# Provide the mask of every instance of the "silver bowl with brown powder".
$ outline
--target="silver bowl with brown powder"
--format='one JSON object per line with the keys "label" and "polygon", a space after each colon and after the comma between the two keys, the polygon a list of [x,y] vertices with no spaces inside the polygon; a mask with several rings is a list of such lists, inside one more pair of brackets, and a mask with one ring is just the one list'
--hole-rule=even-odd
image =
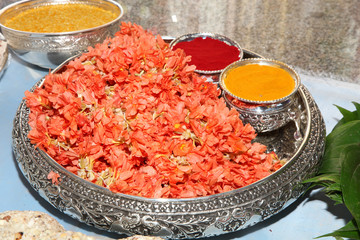
{"label": "silver bowl with brown powder", "polygon": [[[43,68],[54,68],[70,57],[80,53],[86,51],[89,46],[93,46],[97,43],[103,42],[106,38],[114,35],[119,29],[119,23],[124,11],[120,4],[111,0],[27,0],[14,3],[2,9],[0,13],[0,26],[2,33],[6,39],[9,47],[19,58],[28,63],[39,66]],[[79,30],[64,32],[36,32],[17,30],[6,26],[8,21],[22,12],[44,6],[55,5],[62,5],[65,4],[84,4],[91,7],[96,7],[106,11],[114,15],[114,19],[106,23],[99,26]],[[48,24],[54,24],[49,22]]]}

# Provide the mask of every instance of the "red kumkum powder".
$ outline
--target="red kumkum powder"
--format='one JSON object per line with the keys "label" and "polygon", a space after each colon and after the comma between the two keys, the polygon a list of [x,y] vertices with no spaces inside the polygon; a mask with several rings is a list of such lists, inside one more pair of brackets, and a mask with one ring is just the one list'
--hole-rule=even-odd
{"label": "red kumkum powder", "polygon": [[237,47],[228,45],[228,44],[222,41],[208,37],[205,38],[199,37],[189,41],[184,41],[178,43],[173,46],[173,50],[179,48],[183,49],[186,54],[191,56],[191,62],[188,64],[192,64],[196,66],[197,70],[210,71],[221,70],[230,64],[238,60],[239,60],[240,51]]}

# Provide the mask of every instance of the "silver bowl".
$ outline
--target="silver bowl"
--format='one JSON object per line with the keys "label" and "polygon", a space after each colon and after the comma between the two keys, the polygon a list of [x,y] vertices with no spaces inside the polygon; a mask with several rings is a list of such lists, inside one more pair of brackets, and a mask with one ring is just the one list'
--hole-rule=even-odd
{"label": "silver bowl", "polygon": [[[243,122],[251,124],[257,132],[267,132],[276,130],[286,125],[291,121],[294,121],[298,131],[294,134],[301,139],[299,120],[300,122],[301,110],[301,106],[298,101],[298,96],[296,96],[298,90],[301,85],[301,81],[299,76],[293,68],[284,63],[275,60],[262,58],[249,58],[235,62],[226,67],[220,75],[219,84],[222,90],[222,95],[228,106],[234,108],[238,111]],[[278,67],[284,69],[291,75],[294,80],[295,84],[293,91],[288,95],[280,99],[276,99],[269,101],[254,101],[241,98],[231,93],[226,87],[224,80],[229,72],[230,70],[249,64],[258,64]],[[248,84],[251,84],[250,80]]]}
{"label": "silver bowl", "polygon": [[248,123],[253,126],[257,133],[268,132],[276,130],[287,125],[290,121],[294,122],[297,129],[295,133],[296,138],[301,138],[300,125],[299,121],[301,116],[302,106],[299,102],[299,97],[295,95],[285,101],[265,105],[247,104],[237,104],[239,100],[235,99],[224,91],[223,90],[222,95],[228,107],[236,109],[239,113],[239,117],[242,119],[243,123]]}
{"label": "silver bowl", "polygon": [[[248,58],[234,62],[226,67],[221,73],[220,76],[219,84],[223,91],[235,98],[239,99],[241,101],[246,102],[252,104],[270,104],[283,102],[288,100],[296,93],[298,89],[301,84],[300,78],[296,71],[290,66],[282,62],[273,59],[259,58]],[[245,99],[240,97],[233,94],[228,90],[224,81],[229,72],[236,68],[247,65],[252,65],[250,64],[255,64],[262,65],[271,66],[283,69],[290,74],[295,83],[295,86],[291,93],[284,97],[279,99],[275,99],[267,101],[258,101],[249,99]],[[250,80],[248,84],[252,84]]]}
{"label": "silver bowl", "polygon": [[[18,57],[26,62],[45,68],[54,68],[58,66],[68,58],[82,52],[86,51],[89,46],[93,46],[97,43],[103,42],[106,38],[114,35],[119,29],[119,22],[124,12],[122,6],[118,3],[112,0],[24,0],[12,4],[2,9],[0,13],[0,28],[7,41],[9,47]],[[70,32],[56,33],[35,33],[15,30],[4,26],[5,21],[25,10],[45,5],[60,4],[66,3],[83,3],[109,10],[116,14],[117,18],[110,22],[100,26],[88,29]]]}
{"label": "silver bowl", "polygon": [[[244,52],[243,51],[239,44],[235,41],[226,36],[220,34],[214,33],[204,32],[201,32],[197,33],[190,33],[183,35],[180,36],[174,39],[170,42],[170,46],[171,48],[175,46],[177,44],[184,41],[190,41],[200,37],[204,38],[207,37],[221,41],[231,46],[234,46],[239,49],[239,59],[240,61],[243,57]],[[194,71],[200,74],[210,75],[219,74],[221,73],[223,69],[213,70],[210,71],[197,69]]]}
{"label": "silver bowl", "polygon": [[[15,157],[23,174],[33,188],[46,200],[59,210],[91,226],[117,233],[159,236],[164,238],[181,239],[208,237],[241,230],[266,219],[281,211],[294,201],[303,193],[307,186],[302,184],[303,180],[313,176],[317,172],[324,149],[325,125],[321,114],[313,98],[304,86],[300,86],[297,96],[303,110],[300,123],[303,139],[297,141],[293,136],[296,128],[290,124],[278,130],[265,134],[259,134],[256,140],[268,146],[269,151],[275,151],[281,159],[287,160],[286,164],[277,171],[269,176],[248,186],[231,191],[205,197],[182,199],[155,199],[119,194],[84,180],[68,171],[42,151],[33,147],[27,136],[30,130],[28,122],[29,118],[29,112],[24,99],[20,104],[14,120],[13,137],[13,148]],[[52,184],[47,176],[50,171],[58,172],[61,180],[58,185]],[[35,84],[31,91],[43,83],[43,79]],[[52,72],[62,72],[63,64]]]}

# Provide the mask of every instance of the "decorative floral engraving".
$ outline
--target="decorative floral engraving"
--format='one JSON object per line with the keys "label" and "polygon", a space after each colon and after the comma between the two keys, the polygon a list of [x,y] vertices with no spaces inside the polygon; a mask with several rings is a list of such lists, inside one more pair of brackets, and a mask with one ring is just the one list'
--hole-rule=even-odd
{"label": "decorative floral engraving", "polygon": [[264,113],[260,112],[252,111],[240,111],[240,117],[244,123],[248,123],[252,125],[258,132],[264,132],[273,131],[288,124],[291,121],[296,121],[301,114],[302,108],[302,104],[299,104],[297,100],[299,98],[293,98],[291,103],[284,109],[280,108],[278,109],[274,108],[273,112],[268,112],[264,111]]}
{"label": "decorative floral engraving", "polygon": [[81,49],[86,50],[88,46],[92,46],[96,43],[101,42],[107,38],[105,37],[113,36],[119,28],[118,23],[115,23],[110,26],[99,28],[95,31],[91,31],[82,33],[64,34],[32,34],[28,33],[16,32],[5,29],[3,33],[6,38],[10,47],[15,50],[26,49],[27,51],[46,52],[59,52],[61,51]]}
{"label": "decorative floral engraving", "polygon": [[54,34],[18,32],[7,29],[3,29],[3,34],[7,40],[8,45],[17,56],[21,59],[29,63],[37,65],[44,68],[54,68],[69,58],[83,52],[87,51],[88,47],[104,41],[108,37],[113,36],[119,29],[119,21],[114,22],[114,23],[84,32],[63,33]]}

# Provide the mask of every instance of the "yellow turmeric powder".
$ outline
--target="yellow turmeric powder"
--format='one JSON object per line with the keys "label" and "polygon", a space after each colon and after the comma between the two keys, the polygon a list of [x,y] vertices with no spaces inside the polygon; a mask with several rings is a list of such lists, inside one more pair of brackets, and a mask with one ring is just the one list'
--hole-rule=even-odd
{"label": "yellow turmeric powder", "polygon": [[13,17],[5,22],[5,26],[16,30],[40,33],[49,33],[68,32],[81,30],[96,27],[104,24],[116,19],[117,15],[110,11],[98,7],[79,3],[73,4],[67,3],[69,4],[59,4],[42,6],[26,10]]}
{"label": "yellow turmeric powder", "polygon": [[291,75],[286,70],[276,67],[266,65],[252,64],[246,65],[231,69],[225,77],[224,84],[230,93],[240,98],[252,101],[271,101],[283,98],[292,93],[295,87],[295,81]]}

